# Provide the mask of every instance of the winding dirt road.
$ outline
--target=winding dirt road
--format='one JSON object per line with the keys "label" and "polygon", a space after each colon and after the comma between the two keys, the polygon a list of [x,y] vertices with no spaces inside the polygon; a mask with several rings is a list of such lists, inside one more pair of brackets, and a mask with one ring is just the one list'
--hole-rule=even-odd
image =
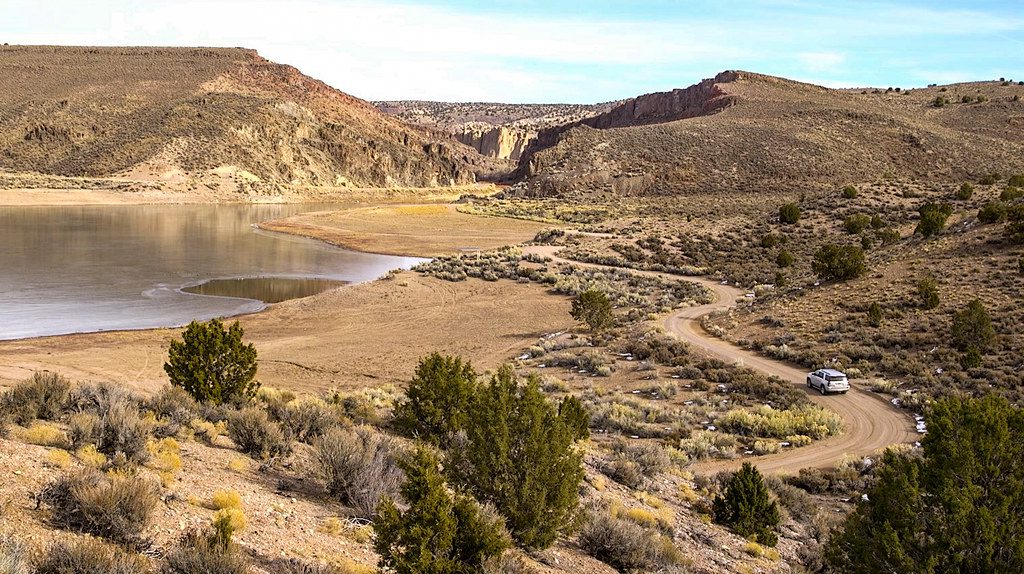
{"label": "winding dirt road", "polygon": [[[684,280],[700,283],[713,291],[717,299],[713,303],[686,308],[668,315],[662,321],[668,332],[715,357],[731,363],[739,363],[769,375],[773,375],[807,390],[811,401],[837,412],[843,419],[844,429],[841,435],[815,442],[805,447],[784,450],[777,454],[731,460],[703,462],[690,467],[691,471],[704,474],[737,469],[745,460],[753,463],[764,473],[795,473],[802,468],[824,468],[833,466],[847,455],[861,456],[868,455],[892,444],[911,443],[919,439],[911,417],[895,408],[884,398],[852,383],[848,394],[823,396],[806,388],[806,370],[801,367],[761,356],[709,335],[700,324],[700,318],[709,313],[734,306],[736,299],[744,295],[745,291],[704,278],[688,277]],[[556,255],[558,248],[550,246],[532,246],[523,250],[550,257],[555,261],[579,266],[603,267],[564,259]],[[654,272],[634,271],[639,273],[676,279],[680,277]]]}

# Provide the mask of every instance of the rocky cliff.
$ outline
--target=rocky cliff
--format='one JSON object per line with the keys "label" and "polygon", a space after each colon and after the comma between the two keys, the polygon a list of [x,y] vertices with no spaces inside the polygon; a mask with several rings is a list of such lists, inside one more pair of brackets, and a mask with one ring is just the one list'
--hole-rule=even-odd
{"label": "rocky cliff", "polygon": [[457,103],[418,101],[374,102],[380,110],[411,124],[429,127],[448,132],[456,140],[477,150],[481,155],[501,160],[518,161],[538,130],[573,122],[611,110],[618,102],[613,102],[589,105],[573,104],[514,104],[492,103]]}
{"label": "rocky cliff", "polygon": [[414,127],[379,112],[374,106],[300,73],[295,68],[270,62],[249,49],[30,47],[1,46],[0,55],[0,168],[10,171],[28,171],[71,176],[104,176],[129,174],[158,178],[187,178],[227,172],[244,174],[243,181],[261,185],[354,186],[433,186],[474,182],[476,154],[447,136],[424,127]]}
{"label": "rocky cliff", "polygon": [[454,138],[458,141],[477,150],[482,155],[494,158],[518,161],[530,141],[536,136],[536,132],[520,128],[512,128],[504,126],[498,126],[477,125],[475,126],[466,126],[453,133]]}

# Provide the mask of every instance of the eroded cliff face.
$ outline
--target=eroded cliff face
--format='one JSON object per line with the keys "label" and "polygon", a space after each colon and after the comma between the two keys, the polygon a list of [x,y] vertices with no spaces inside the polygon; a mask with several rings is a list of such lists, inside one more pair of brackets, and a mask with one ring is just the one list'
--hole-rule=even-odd
{"label": "eroded cliff face", "polygon": [[522,176],[528,176],[537,172],[536,165],[530,165],[534,154],[557,144],[562,135],[574,128],[584,126],[600,130],[658,124],[713,114],[735,104],[737,99],[723,90],[719,84],[735,82],[741,77],[741,72],[726,71],[686,88],[643,95],[623,102],[607,112],[574,122],[541,130],[531,141],[520,157],[520,163],[517,173]]}
{"label": "eroded cliff face", "polygon": [[482,155],[489,157],[506,160],[518,161],[529,143],[536,135],[536,131],[502,126],[467,126],[452,134],[457,141],[475,149]]}

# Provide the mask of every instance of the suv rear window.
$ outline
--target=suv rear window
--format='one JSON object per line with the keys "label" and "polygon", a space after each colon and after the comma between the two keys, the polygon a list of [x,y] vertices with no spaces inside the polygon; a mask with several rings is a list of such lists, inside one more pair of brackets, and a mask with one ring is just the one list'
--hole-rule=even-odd
{"label": "suv rear window", "polygon": [[843,381],[847,380],[846,376],[836,375],[827,375],[825,379],[831,382],[839,381]]}

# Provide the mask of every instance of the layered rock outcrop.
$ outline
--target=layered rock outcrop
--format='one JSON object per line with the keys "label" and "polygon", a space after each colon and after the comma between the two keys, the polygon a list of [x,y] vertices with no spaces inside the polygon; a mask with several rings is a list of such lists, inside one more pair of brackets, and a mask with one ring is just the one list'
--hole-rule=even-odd
{"label": "layered rock outcrop", "polygon": [[501,126],[467,126],[452,134],[457,141],[475,149],[482,155],[493,158],[518,161],[529,143],[536,136],[536,132],[524,129]]}

